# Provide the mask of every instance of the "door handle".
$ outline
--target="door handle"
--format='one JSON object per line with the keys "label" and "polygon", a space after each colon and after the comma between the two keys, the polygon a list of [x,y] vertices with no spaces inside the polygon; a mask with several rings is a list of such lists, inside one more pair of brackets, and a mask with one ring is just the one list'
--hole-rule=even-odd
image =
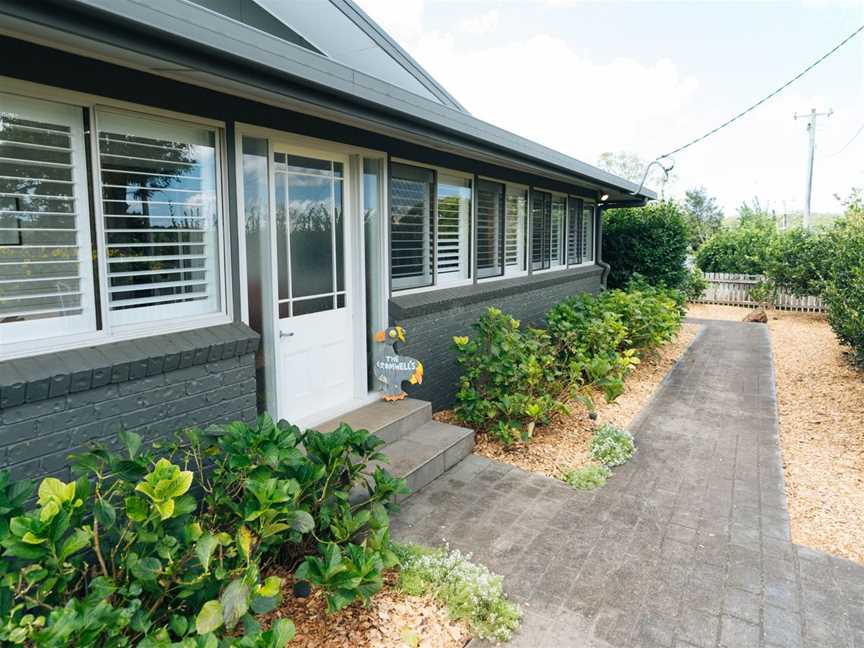
{"label": "door handle", "polygon": [[289,338],[294,336],[294,332],[281,332],[280,330],[280,338]]}

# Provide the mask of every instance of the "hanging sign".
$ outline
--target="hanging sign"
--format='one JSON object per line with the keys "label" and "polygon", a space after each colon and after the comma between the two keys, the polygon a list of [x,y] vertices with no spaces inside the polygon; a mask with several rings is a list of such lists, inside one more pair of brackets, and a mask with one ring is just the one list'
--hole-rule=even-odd
{"label": "hanging sign", "polygon": [[405,332],[402,327],[394,326],[378,332],[374,337],[376,343],[373,353],[373,370],[377,383],[383,388],[384,400],[393,401],[404,399],[407,395],[402,388],[402,383],[407,380],[411,384],[421,384],[423,379],[423,367],[422,363],[411,357],[398,354],[395,348],[396,342],[405,342]]}

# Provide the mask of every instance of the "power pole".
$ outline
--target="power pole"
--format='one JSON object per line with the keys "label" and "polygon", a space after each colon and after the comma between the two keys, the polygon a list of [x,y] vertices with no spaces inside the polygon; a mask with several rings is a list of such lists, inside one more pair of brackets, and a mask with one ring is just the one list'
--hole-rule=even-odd
{"label": "power pole", "polygon": [[807,170],[807,176],[805,192],[805,200],[803,218],[803,227],[809,230],[811,223],[811,195],[815,147],[816,121],[819,116],[830,117],[833,113],[833,109],[829,109],[828,112],[817,113],[815,108],[812,108],[810,113],[799,115],[795,112],[794,119],[804,118],[808,118],[807,127],[809,135],[809,150]]}

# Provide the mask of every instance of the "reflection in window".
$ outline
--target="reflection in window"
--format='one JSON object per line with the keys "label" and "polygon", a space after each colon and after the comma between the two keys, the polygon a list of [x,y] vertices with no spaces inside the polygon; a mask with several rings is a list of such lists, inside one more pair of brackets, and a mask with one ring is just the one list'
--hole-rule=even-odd
{"label": "reflection in window", "polygon": [[517,273],[525,270],[525,228],[528,201],[526,189],[508,186],[506,196],[505,256],[506,273]]}
{"label": "reflection in window", "polygon": [[433,279],[431,246],[432,236],[431,220],[433,200],[434,175],[431,170],[400,164],[392,164],[390,183],[390,210],[391,266],[392,286],[394,290],[432,285]]}
{"label": "reflection in window", "polygon": [[581,245],[582,254],[581,263],[594,263],[594,251],[595,247],[594,236],[594,216],[595,210],[593,205],[587,204],[583,207]]}
{"label": "reflection in window", "polygon": [[477,193],[477,254],[478,278],[494,277],[502,275],[504,271],[504,202],[505,190],[503,184],[482,180],[478,182]]}
{"label": "reflection in window", "polygon": [[107,112],[100,115],[98,136],[105,242],[107,252],[109,317],[114,324],[148,321],[209,313],[219,310],[219,255],[217,234],[219,225],[216,170],[216,133],[212,129]]}
{"label": "reflection in window", "polygon": [[571,197],[568,200],[568,208],[567,243],[566,247],[567,253],[567,265],[577,265],[581,263],[581,250],[579,244],[579,234],[581,230],[581,223],[580,221],[582,200]]}
{"label": "reflection in window", "polygon": [[564,231],[566,220],[566,197],[557,195],[552,198],[551,212],[550,243],[550,261],[552,267],[559,266],[564,264],[563,250],[564,236]]}
{"label": "reflection in window", "polygon": [[531,192],[531,202],[532,206],[531,217],[531,249],[532,269],[537,270],[549,268],[550,259],[549,252],[551,221],[551,194],[536,190]]}

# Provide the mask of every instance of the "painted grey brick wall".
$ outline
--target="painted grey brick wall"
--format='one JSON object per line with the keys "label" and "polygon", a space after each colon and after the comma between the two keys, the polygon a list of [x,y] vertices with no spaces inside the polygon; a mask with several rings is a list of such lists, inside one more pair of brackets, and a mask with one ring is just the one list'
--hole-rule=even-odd
{"label": "painted grey brick wall", "polygon": [[116,448],[118,431],[129,430],[138,433],[147,441],[168,437],[182,428],[236,420],[254,421],[257,413],[254,354],[250,353],[153,376],[114,384],[6,409],[0,413],[0,467],[10,467],[13,479],[34,478],[58,474],[68,478],[67,458],[70,453],[82,450],[93,440]]}
{"label": "painted grey brick wall", "polygon": [[432,401],[433,409],[440,409],[452,405],[457,387],[459,371],[452,345],[452,337],[458,335],[471,335],[471,325],[492,305],[522,321],[523,326],[542,324],[546,312],[561,300],[581,292],[597,293],[601,287],[601,268],[587,272],[571,275],[560,281],[537,281],[534,285],[523,283],[517,291],[509,290],[483,298],[472,294],[469,299],[439,299],[440,308],[435,311],[430,303],[399,305],[408,301],[397,298],[391,301],[390,311],[392,322],[406,328],[407,342],[398,346],[400,352],[418,359],[424,364],[424,384],[417,386],[404,385],[411,397]]}

